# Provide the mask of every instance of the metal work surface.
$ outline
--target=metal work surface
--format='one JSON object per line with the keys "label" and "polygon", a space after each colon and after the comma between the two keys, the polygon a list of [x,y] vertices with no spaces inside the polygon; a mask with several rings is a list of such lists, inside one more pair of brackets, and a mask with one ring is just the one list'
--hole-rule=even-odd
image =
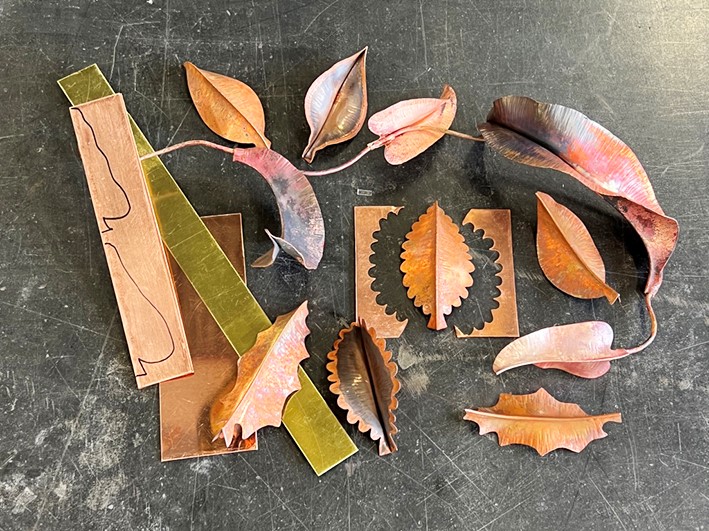
{"label": "metal work surface", "polygon": [[[138,2],[0,0],[0,392],[0,529],[336,529],[700,529],[709,522],[709,291],[706,268],[709,243],[708,154],[709,2],[673,1],[473,2],[209,1],[150,0]],[[317,270],[309,271],[282,252],[271,269],[248,268],[249,287],[271,321],[309,299],[310,355],[302,365],[359,448],[359,452],[318,479],[284,428],[260,430],[257,451],[161,463],[157,385],[138,391],[66,102],[56,80],[96,61],[155,149],[194,138],[226,143],[206,128],[189,98],[183,62],[241,79],[255,90],[265,107],[266,134],[273,148],[301,168],[324,169],[348,161],[376,137],[364,129],[351,141],[320,150],[310,168],[300,157],[310,138],[303,103],[309,86],[323,71],[366,46],[368,116],[402,99],[438,96],[446,83],[454,87],[459,108],[451,129],[472,135],[497,97],[514,93],[575,108],[612,131],[633,149],[647,170],[662,208],[680,222],[680,239],[653,305],[659,321],[659,336],[647,350],[613,362],[609,373],[594,381],[528,365],[494,376],[492,362],[509,338],[456,339],[453,328],[480,328],[494,316],[497,257],[491,239],[463,227],[475,267],[470,297],[447,317],[448,329],[436,332],[426,327],[428,320],[406,295],[399,266],[400,247],[412,225],[435,200],[459,226],[469,209],[510,209],[520,334],[548,326],[591,320],[608,321],[615,333],[614,347],[632,347],[648,336],[649,324],[642,297],[648,264],[642,241],[610,205],[566,175],[514,164],[481,144],[448,136],[408,163],[390,167],[379,149],[340,173],[309,178],[321,205],[326,231],[325,253]],[[355,319],[354,205],[404,205],[399,214],[382,220],[372,258],[378,302],[409,322],[400,338],[386,340],[399,369],[396,453],[379,457],[376,443],[347,423],[327,380],[326,358],[340,330]],[[277,204],[270,188],[256,172],[217,151],[193,148],[162,157],[200,216],[241,212],[247,265],[252,263],[272,245],[264,230],[280,235]],[[542,457],[526,446],[498,447],[496,434],[480,436],[478,425],[463,420],[464,410],[493,406],[501,393],[530,394],[541,388],[593,415],[622,412],[623,424],[607,423],[608,437],[591,442],[581,454],[559,449]],[[584,220],[604,260],[608,283],[622,296],[619,302],[573,299],[545,279],[536,256],[537,191],[544,191]]]}

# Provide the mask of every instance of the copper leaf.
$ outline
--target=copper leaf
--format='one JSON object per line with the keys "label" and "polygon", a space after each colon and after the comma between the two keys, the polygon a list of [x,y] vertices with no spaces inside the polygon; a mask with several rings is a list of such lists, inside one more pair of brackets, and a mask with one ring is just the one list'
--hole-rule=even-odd
{"label": "copper leaf", "polygon": [[219,74],[200,69],[190,62],[185,62],[184,66],[186,70],[189,91],[195,106],[200,116],[207,126],[216,134],[231,141],[246,144],[252,144],[262,147],[270,147],[270,142],[265,136],[265,121],[263,108],[257,95],[249,86],[238,80]]}
{"label": "copper leaf", "polygon": [[462,299],[468,296],[468,287],[473,285],[472,272],[474,268],[469,250],[458,227],[435,202],[412,226],[412,230],[407,234],[403,247],[401,270],[404,274],[403,283],[408,290],[408,297],[414,300],[414,306],[422,308],[424,314],[431,316],[428,325],[430,329],[440,330],[446,328],[445,316],[451,313],[453,307],[459,307]]}
{"label": "copper leaf", "polygon": [[527,97],[507,96],[495,101],[486,123],[480,124],[479,128],[488,144],[507,158],[523,164],[553,169],[567,173],[595,192],[607,198],[638,232],[648,251],[650,266],[645,292],[652,298],[662,282],[662,272],[676,245],[678,234],[677,221],[665,215],[657,201],[648,177],[638,159],[628,146],[610,132],[578,111],[560,105],[541,103]]}
{"label": "copper leaf", "polygon": [[610,361],[628,356],[629,351],[625,349],[612,349],[613,330],[607,323],[600,321],[589,321],[541,329],[515,340],[500,351],[493,364],[493,369],[496,374],[521,366],[532,364],[545,369],[559,369],[584,378],[598,378],[610,370]]}
{"label": "copper leaf", "polygon": [[309,356],[304,343],[306,337],[310,332],[305,322],[308,312],[307,301],[290,313],[278,317],[272,326],[258,334],[255,344],[238,360],[238,373],[233,387],[215,401],[211,408],[210,417],[212,432],[215,438],[223,437],[228,447],[233,437],[248,438],[263,426],[280,426],[282,415],[286,400],[290,395],[301,388],[298,375],[299,363]]}
{"label": "copper leaf", "polygon": [[440,98],[424,98],[401,101],[373,115],[368,122],[369,130],[383,138],[391,135],[391,140],[386,140],[384,146],[385,159],[392,165],[402,164],[415,157],[427,149],[440,139],[452,123],[456,113],[457,101],[455,92],[449,85],[445,85]]}
{"label": "copper leaf", "polygon": [[370,430],[370,437],[379,443],[379,455],[385,455],[398,450],[393,437],[398,431],[394,423],[396,419],[393,411],[399,406],[395,396],[401,386],[396,377],[398,367],[392,360],[392,353],[386,350],[386,345],[383,339],[378,338],[375,329],[367,327],[363,319],[359,323],[352,323],[349,328],[342,330],[334,344],[333,349],[327,356],[330,361],[326,366],[330,374],[327,379],[332,383],[330,390],[338,396],[337,402],[339,406],[347,411],[347,419],[350,424],[358,424],[358,429],[364,433]]}
{"label": "copper leaf", "polygon": [[307,121],[310,127],[310,137],[302,156],[310,164],[317,152],[327,146],[343,142],[352,138],[359,132],[364,122],[367,111],[366,67],[367,46],[364,49],[345,59],[338,62],[318,77],[307,91],[305,99],[305,112]]}
{"label": "copper leaf", "polygon": [[558,401],[541,387],[536,393],[524,395],[501,394],[497,404],[493,407],[474,410],[466,409],[464,419],[477,423],[481,434],[497,432],[499,445],[521,444],[535,448],[541,456],[559,448],[565,448],[578,453],[594,440],[606,437],[603,426],[607,422],[622,423],[621,414],[617,413],[589,416],[579,405]]}
{"label": "copper leaf", "polygon": [[280,249],[292,256],[307,269],[316,269],[323,255],[325,234],[324,223],[320,207],[312,187],[307,178],[285,158],[279,154],[266,148],[253,148],[245,149],[235,148],[232,160],[248,165],[259,172],[268,183],[274,193],[278,205],[281,224],[281,236],[277,237],[267,230],[266,231],[273,244],[272,250],[264,254],[253,263],[253,267],[267,267],[272,265]]}
{"label": "copper leaf", "polygon": [[600,254],[583,222],[570,210],[557,202],[551,196],[537,191],[538,205],[537,249],[539,263],[544,273],[551,283],[564,292],[577,298],[592,299],[605,296],[612,305],[619,297],[618,293],[605,283],[605,268]]}

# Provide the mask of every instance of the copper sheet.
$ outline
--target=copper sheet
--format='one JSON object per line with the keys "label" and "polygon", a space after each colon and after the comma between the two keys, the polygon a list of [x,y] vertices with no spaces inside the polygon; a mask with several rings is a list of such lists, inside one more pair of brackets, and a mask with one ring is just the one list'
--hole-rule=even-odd
{"label": "copper sheet", "polygon": [[373,253],[374,233],[380,229],[380,222],[391,213],[398,214],[402,207],[384,206],[356,206],[354,210],[355,252],[355,300],[356,322],[364,318],[368,325],[376,330],[379,337],[386,338],[399,338],[408,324],[408,320],[399,321],[395,315],[386,313],[385,307],[376,302],[377,293],[372,289],[373,278],[368,274],[373,265],[369,260]]}
{"label": "copper sheet", "polygon": [[497,263],[502,267],[499,276],[502,281],[499,287],[501,293],[497,300],[500,306],[492,311],[492,321],[484,324],[483,328],[479,330],[473,330],[468,334],[463,333],[458,327],[454,328],[457,338],[488,337],[519,337],[519,332],[516,297],[512,244],[511,218],[510,211],[505,209],[471,209],[463,220],[463,224],[471,224],[475,230],[483,229],[485,238],[493,239],[493,245],[490,250],[498,252],[499,256]]}
{"label": "copper sheet", "polygon": [[[258,449],[256,435],[246,440],[235,439],[228,448],[222,439],[212,442],[209,421],[209,410],[217,395],[236,378],[237,355],[183,272],[171,256],[171,262],[194,368],[194,376],[160,383],[160,418],[161,460],[166,461]],[[241,214],[228,214],[201,218],[241,277],[245,279],[245,266]]]}
{"label": "copper sheet", "polygon": [[132,134],[122,96],[118,94],[71,108],[70,113],[74,127],[120,313],[137,384],[141,388],[166,380],[192,373],[192,365],[171,274]]}

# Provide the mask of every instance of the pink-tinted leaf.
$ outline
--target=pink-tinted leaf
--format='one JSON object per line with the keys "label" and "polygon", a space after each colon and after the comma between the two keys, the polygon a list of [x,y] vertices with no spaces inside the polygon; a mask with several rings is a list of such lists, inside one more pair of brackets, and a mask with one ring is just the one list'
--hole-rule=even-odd
{"label": "pink-tinted leaf", "polygon": [[379,135],[381,140],[388,136],[393,138],[384,142],[385,159],[391,164],[396,165],[401,164],[415,157],[430,147],[442,137],[450,126],[456,114],[457,104],[456,95],[452,87],[445,85],[440,98],[424,98],[401,101],[373,115],[368,122],[369,129],[375,134]]}
{"label": "pink-tinted leaf", "polygon": [[600,321],[590,321],[541,329],[520,338],[507,345],[497,356],[493,365],[494,372],[498,374],[517,367],[533,364],[544,369],[558,369],[585,378],[597,378],[609,371],[611,360],[622,358],[630,353],[625,349],[612,349],[613,330],[607,323]]}
{"label": "pink-tinted leaf", "polygon": [[570,175],[595,192],[606,197],[639,233],[648,251],[650,269],[644,293],[654,296],[662,282],[662,272],[676,245],[679,230],[676,220],[665,215],[657,200],[647,175],[639,161],[629,147],[607,130],[578,111],[560,105],[541,103],[527,97],[507,96],[495,101],[486,123],[480,124],[479,128],[488,144],[507,158],[526,165],[555,169]]}
{"label": "pink-tinted leaf", "polygon": [[281,228],[281,237],[275,236],[270,231],[266,231],[273,244],[273,248],[254,262],[253,267],[267,267],[272,265],[280,249],[292,256],[307,269],[316,269],[323,255],[325,231],[321,210],[311,184],[302,172],[293,166],[287,159],[275,152],[265,148],[254,148],[246,149],[234,148],[233,160],[248,165],[261,174],[268,183],[275,195],[280,214]]}

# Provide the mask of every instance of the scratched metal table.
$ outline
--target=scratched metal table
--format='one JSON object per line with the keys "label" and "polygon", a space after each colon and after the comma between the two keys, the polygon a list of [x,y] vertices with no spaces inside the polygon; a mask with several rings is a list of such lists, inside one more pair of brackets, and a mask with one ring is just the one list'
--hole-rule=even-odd
{"label": "scratched metal table", "polygon": [[[600,1],[527,3],[447,0],[443,2],[188,2],[149,0],[144,2],[32,1],[0,1],[0,213],[0,332],[1,336],[0,529],[188,529],[700,529],[709,522],[708,366],[707,237],[709,3],[699,2]],[[390,342],[400,366],[399,453],[380,459],[371,440],[348,427],[361,451],[334,470],[317,479],[284,430],[264,429],[258,453],[167,463],[159,461],[157,389],[136,389],[65,100],[54,80],[97,61],[156,147],[194,138],[213,138],[191,106],[181,65],[184,60],[243,79],[258,92],[266,108],[268,133],[274,148],[296,162],[308,136],[302,104],[309,83],[331,63],[369,44],[368,73],[370,113],[405,98],[437,95],[445,82],[455,87],[460,101],[454,128],[473,133],[495,97],[514,93],[569,105],[590,115],[626,141],[644,162],[663,208],[681,222],[681,238],[656,302],[661,334],[647,351],[614,364],[609,374],[594,382],[528,367],[495,377],[490,362],[507,340],[456,340],[450,332],[433,333],[405,297],[397,271],[397,247],[411,222],[435,199],[459,222],[468,208],[511,208],[521,331],[596,318],[612,324],[618,345],[634,346],[649,332],[640,294],[648,264],[640,241],[609,205],[564,175],[517,166],[482,147],[449,137],[407,165],[390,168],[377,152],[341,174],[312,179],[326,220],[327,246],[321,268],[310,274],[287,259],[268,270],[248,270],[250,286],[271,318],[311,300],[310,359],[303,365],[330,402],[323,361],[339,329],[353,318],[353,205],[405,205],[399,220],[383,225],[376,263],[384,302],[398,307],[411,322],[402,339]],[[461,421],[463,407],[492,405],[500,392],[529,393],[541,387],[594,413],[621,410],[624,424],[606,426],[610,435],[579,454],[559,450],[543,458],[524,446],[498,447],[494,435],[479,437],[476,425]],[[534,250],[536,190],[546,191],[581,215],[598,244],[622,303],[579,301],[563,295],[543,278]],[[244,213],[247,262],[268,248],[263,228],[278,229],[275,202],[263,181],[218,154],[195,149],[165,159],[200,214]],[[469,240],[476,250],[478,296],[455,313],[450,324],[470,325],[490,309],[489,240]],[[321,152],[314,166],[326,168],[352,157],[372,136],[365,132],[350,143]]]}

